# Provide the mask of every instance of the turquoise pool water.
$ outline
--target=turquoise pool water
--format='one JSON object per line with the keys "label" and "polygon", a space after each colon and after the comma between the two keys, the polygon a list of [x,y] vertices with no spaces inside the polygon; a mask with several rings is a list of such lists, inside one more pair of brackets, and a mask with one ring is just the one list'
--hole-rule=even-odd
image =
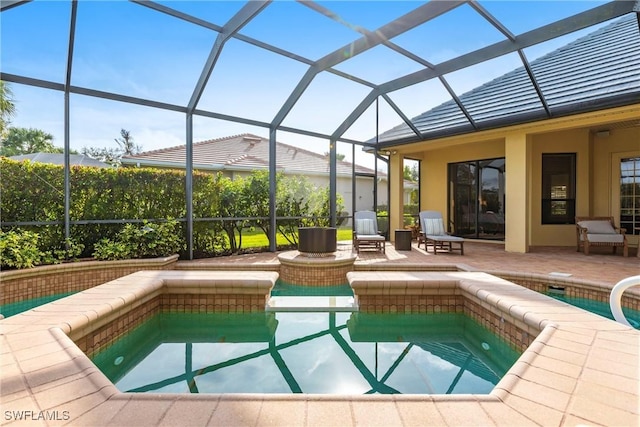
{"label": "turquoise pool water", "polygon": [[271,296],[354,296],[353,291],[348,283],[332,286],[304,286],[286,283],[278,279],[271,292]]}
{"label": "turquoise pool water", "polygon": [[[560,293],[554,292],[549,292],[545,294],[559,300],[601,316],[614,320],[609,303],[601,302],[583,298],[570,297]],[[640,312],[638,311],[623,307],[622,310],[630,324],[636,329],[640,329]]]}
{"label": "turquoise pool water", "polygon": [[94,357],[93,361],[122,392],[206,393],[315,393],[339,395],[350,394],[438,394],[489,393],[520,355],[493,334],[462,314],[406,315],[395,314],[379,315],[372,314],[316,311],[312,312],[272,312],[241,314],[196,314],[164,313],[155,316]]}
{"label": "turquoise pool water", "polygon": [[0,312],[5,318],[11,316],[18,314],[36,307],[59,299],[73,294],[76,292],[67,292],[69,293],[64,293],[52,295],[44,297],[30,299],[10,304],[0,305]]}

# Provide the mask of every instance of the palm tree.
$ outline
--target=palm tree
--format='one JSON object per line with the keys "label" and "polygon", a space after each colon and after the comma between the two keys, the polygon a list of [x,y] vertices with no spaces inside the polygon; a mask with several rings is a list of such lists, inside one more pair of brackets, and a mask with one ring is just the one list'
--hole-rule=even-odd
{"label": "palm tree", "polygon": [[0,137],[4,136],[5,132],[9,125],[11,120],[9,119],[14,115],[16,110],[13,97],[13,93],[9,84],[5,82],[0,80]]}
{"label": "palm tree", "polygon": [[31,128],[23,128],[9,127],[4,138],[3,143],[0,149],[0,155],[5,156],[10,156],[40,152],[53,153],[62,153],[63,149],[59,147],[55,147],[53,143],[53,135],[42,130]]}

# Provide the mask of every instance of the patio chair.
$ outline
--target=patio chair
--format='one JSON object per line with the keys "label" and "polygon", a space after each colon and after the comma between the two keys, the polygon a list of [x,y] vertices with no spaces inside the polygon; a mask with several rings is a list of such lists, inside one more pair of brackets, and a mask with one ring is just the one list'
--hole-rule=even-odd
{"label": "patio chair", "polygon": [[[464,255],[464,239],[460,237],[450,235],[445,230],[442,216],[440,212],[436,211],[421,211],[419,214],[421,227],[422,229],[418,241],[418,249],[423,241],[425,246],[425,251],[428,251],[428,245],[433,246],[434,254],[441,252],[449,252],[460,251],[460,255]],[[454,243],[457,247],[453,247]]]}
{"label": "patio chair", "polygon": [[623,247],[623,257],[628,257],[628,245],[625,233],[626,229],[616,228],[613,217],[575,217],[576,225],[577,247],[578,252],[582,249],[585,255],[589,255],[590,247],[612,247],[614,255],[618,247]]}
{"label": "patio chair", "polygon": [[378,230],[377,217],[375,212],[371,211],[358,211],[354,213],[354,221],[353,244],[357,253],[359,253],[361,249],[368,248],[376,250],[380,250],[385,254],[385,237],[381,235]]}

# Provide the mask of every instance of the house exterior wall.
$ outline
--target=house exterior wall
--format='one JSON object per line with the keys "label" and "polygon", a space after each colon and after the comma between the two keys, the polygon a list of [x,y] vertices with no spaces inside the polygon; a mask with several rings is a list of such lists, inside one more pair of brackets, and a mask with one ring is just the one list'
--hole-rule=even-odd
{"label": "house exterior wall", "polygon": [[[576,153],[576,215],[597,216],[612,216],[619,225],[620,176],[619,165],[622,158],[640,156],[640,127],[632,123],[640,123],[640,103],[629,106],[504,128],[430,141],[426,141],[395,147],[403,156],[422,159],[420,182],[421,210],[440,210],[448,222],[448,191],[447,172],[449,163],[504,157],[506,164],[506,187],[505,250],[517,252],[527,252],[530,246],[571,246],[576,244],[575,224],[542,225],[541,221],[542,197],[542,153]],[[597,136],[595,130],[609,129],[609,136]],[[627,238],[632,245],[637,244],[638,235]],[[625,127],[619,128],[611,123],[624,123]],[[392,170],[390,176],[395,176]]]}
{"label": "house exterior wall", "polygon": [[[623,129],[611,129],[609,136],[605,137],[592,136],[593,154],[593,198],[592,215],[609,215],[608,211],[616,212],[620,209],[619,200],[620,193],[619,182],[620,176],[619,165],[621,158],[640,157],[640,127]],[[612,203],[607,203],[609,198]]]}
{"label": "house exterior wall", "polygon": [[527,252],[530,242],[529,226],[531,201],[529,189],[532,175],[531,161],[532,155],[532,140],[525,132],[511,132],[506,135],[505,146],[505,250],[512,252]]}
{"label": "house exterior wall", "polygon": [[[632,128],[622,129],[611,129],[608,137],[600,137],[593,135],[593,190],[591,215],[598,216],[606,216],[613,215],[617,226],[620,225],[618,214],[620,210],[620,162],[622,158],[640,157],[640,126]],[[640,236],[627,236],[630,245],[640,246]]]}
{"label": "house exterior wall", "polygon": [[447,201],[448,193],[448,164],[452,163],[475,160],[504,157],[505,153],[505,146],[504,139],[494,139],[487,140],[480,139],[457,144],[448,145],[435,149],[423,152],[421,156],[422,161],[421,165],[420,190],[421,210],[438,210],[442,212],[445,223],[448,223]]}
{"label": "house exterior wall", "polygon": [[589,215],[589,206],[592,192],[590,180],[590,166],[592,159],[592,154],[590,148],[590,132],[588,128],[581,128],[533,135],[532,158],[531,172],[532,176],[531,185],[531,219],[529,228],[530,242],[532,246],[568,246],[576,243],[575,224],[542,224],[541,206],[542,192],[542,155],[554,153],[576,153],[576,216]]}
{"label": "house exterior wall", "polygon": [[[535,246],[545,245],[554,246],[566,246],[575,243],[575,225],[541,225],[541,172],[541,157],[543,153],[576,152],[576,216],[612,216],[619,225],[619,197],[620,158],[640,156],[640,127],[610,130],[609,136],[600,136],[586,128],[575,129],[534,135],[532,173],[531,244]],[[630,240],[635,241],[638,237],[631,237]]]}

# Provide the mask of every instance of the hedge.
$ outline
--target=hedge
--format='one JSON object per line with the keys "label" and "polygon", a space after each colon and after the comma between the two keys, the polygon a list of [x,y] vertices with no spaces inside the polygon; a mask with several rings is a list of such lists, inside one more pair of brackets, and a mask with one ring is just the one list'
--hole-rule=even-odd
{"label": "hedge", "polygon": [[[0,214],[3,232],[16,229],[38,233],[38,245],[43,252],[62,251],[69,244],[83,247],[82,257],[92,256],[97,242],[106,239],[114,240],[125,224],[85,223],[81,221],[110,220],[154,220],[163,222],[171,218],[181,219],[179,234],[186,243],[184,220],[186,216],[185,171],[148,168],[99,168],[73,165],[70,170],[70,221],[82,223],[70,226],[71,242],[65,242],[64,229],[64,170],[63,166],[26,161],[15,161],[2,157],[0,161]],[[268,174],[259,170],[246,179],[239,178],[232,180],[219,174],[193,171],[194,257],[206,257],[240,251],[242,246],[241,232],[246,226],[262,229],[268,237],[268,222],[258,218],[266,216],[263,208],[268,207]],[[279,209],[278,214],[284,217],[301,216],[325,216],[328,192],[306,188],[306,194],[321,195],[309,205],[309,200],[302,200],[286,193],[309,185],[299,183],[307,178],[278,174],[278,198],[289,201],[287,210]],[[10,227],[5,224],[15,222],[56,222],[50,225],[25,225]],[[256,218],[255,220],[215,220],[229,217]],[[340,196],[337,209],[342,209]]]}

